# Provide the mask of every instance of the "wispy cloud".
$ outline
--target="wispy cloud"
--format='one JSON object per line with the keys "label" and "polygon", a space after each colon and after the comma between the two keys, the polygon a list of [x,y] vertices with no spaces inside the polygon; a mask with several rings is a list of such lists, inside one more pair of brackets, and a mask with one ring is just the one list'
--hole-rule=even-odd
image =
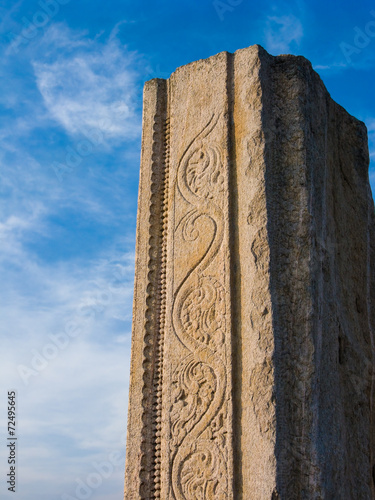
{"label": "wispy cloud", "polygon": [[[107,342],[99,345],[95,344],[87,337],[79,339],[51,363],[28,388],[20,386],[14,373],[14,366],[19,360],[12,357],[2,360],[1,373],[3,381],[5,376],[10,388],[18,388],[18,432],[20,443],[18,464],[19,484],[19,492],[23,498],[61,499],[64,493],[74,496],[78,480],[85,481],[88,475],[94,471],[93,466],[107,460],[110,453],[117,452],[120,460],[116,469],[96,490],[96,499],[106,500],[111,490],[121,491],[123,482],[126,421],[127,386],[129,365],[129,342],[121,346]],[[21,339],[13,339],[12,346],[4,344],[5,352],[14,353],[16,347],[20,347],[22,353],[22,343],[26,340],[25,336]],[[1,419],[2,430],[6,423]],[[5,462],[5,457],[1,452],[1,459]]]}
{"label": "wispy cloud", "polygon": [[[0,238],[0,271],[2,278],[0,293],[0,337],[6,357],[0,368],[0,378],[19,393],[19,433],[23,451],[19,453],[19,493],[24,499],[61,500],[63,494],[75,496],[77,485],[96,470],[93,464],[106,461],[112,452],[120,452],[122,462],[95,492],[95,499],[113,500],[122,489],[123,479],[131,316],[134,269],[134,227],[138,162],[138,142],[141,122],[140,101],[142,75],[139,69],[140,57],[120,44],[114,31],[91,38],[83,31],[75,31],[62,24],[51,24],[38,38],[12,57],[3,53],[8,72],[24,70],[23,80],[15,78],[15,85],[2,78],[0,102],[7,117],[0,129]],[[75,172],[59,184],[51,168],[52,160],[66,157],[67,151],[76,148],[84,135],[101,134],[103,139]],[[0,433],[2,438],[6,426],[1,412]],[[4,446],[0,453],[0,462],[6,463]]]}
{"label": "wispy cloud", "polygon": [[338,46],[330,48],[332,50],[328,50],[320,55],[322,62],[314,65],[314,69],[318,71],[323,71],[329,73],[330,75],[339,74],[346,70],[351,68],[357,70],[368,70],[374,67],[375,58],[374,53],[370,48],[366,51],[362,51],[357,56],[357,53],[349,63],[346,59]]}
{"label": "wispy cloud", "polygon": [[368,70],[374,67],[375,58],[375,54],[373,49],[375,33],[373,29],[375,14],[375,10],[365,11],[362,17],[359,9],[351,20],[340,26],[340,30],[336,32],[332,30],[329,32],[335,35],[327,43],[324,51],[319,51],[318,56],[321,62],[314,66],[315,69],[329,72],[331,74],[339,73],[348,69]]}
{"label": "wispy cloud", "polygon": [[140,126],[139,115],[136,111],[139,75],[136,70],[136,54],[128,52],[113,35],[106,41],[84,38],[77,35],[71,36],[70,30],[60,25],[54,25],[46,33],[41,41],[41,46],[46,48],[47,59],[52,48],[56,57],[51,61],[34,60],[33,64],[38,88],[43,98],[46,108],[54,119],[63,126],[69,134],[89,134],[95,132],[103,133],[109,138],[134,138],[139,134]]}
{"label": "wispy cloud", "polygon": [[267,17],[265,32],[265,45],[267,50],[273,54],[278,55],[293,52],[300,44],[304,34],[303,27],[301,20],[293,14],[287,14],[283,15],[272,15]]}
{"label": "wispy cloud", "polygon": [[[113,250],[107,255],[95,256],[83,266],[72,260],[50,265],[35,258],[24,243],[40,224],[43,228],[43,214],[36,213],[27,220],[11,217],[0,228],[5,241],[11,237],[9,248],[2,248],[0,266],[4,281],[0,293],[2,323],[0,327],[1,346],[7,354],[0,367],[0,378],[7,381],[7,388],[18,389],[18,431],[22,444],[19,460],[20,493],[26,498],[62,498],[57,492],[74,495],[78,478],[84,480],[92,471],[93,464],[108,460],[109,453],[116,451],[123,457],[121,463],[96,493],[98,499],[107,499],[111,490],[121,490],[123,481],[124,440],[127,405],[127,388],[129,369],[131,305],[134,255]],[[7,429],[2,415],[0,420],[2,433]],[[67,334],[73,326],[76,331],[72,337]],[[1,460],[5,462],[4,448],[0,453]],[[11,256],[12,246],[16,246],[17,252]],[[22,491],[22,484],[27,485],[27,491]]]}

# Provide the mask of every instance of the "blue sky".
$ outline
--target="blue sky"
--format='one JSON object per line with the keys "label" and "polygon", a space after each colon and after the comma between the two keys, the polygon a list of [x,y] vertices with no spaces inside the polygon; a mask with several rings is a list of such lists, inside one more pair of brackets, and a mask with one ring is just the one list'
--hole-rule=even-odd
{"label": "blue sky", "polygon": [[[59,0],[3,0],[0,9],[0,229],[1,241],[0,252],[1,418],[5,415],[6,390],[18,390],[18,498],[25,500],[61,500],[85,498],[113,500],[122,498],[129,365],[136,211],[140,147],[143,82],[154,77],[167,77],[177,67],[197,59],[259,43],[272,54],[289,53],[307,56],[320,74],[333,98],[368,126],[371,159],[375,154],[375,103],[373,97],[375,73],[375,5],[369,1],[257,2],[247,0],[193,1]],[[10,496],[3,481],[7,470],[5,445],[0,448],[1,498]],[[370,174],[373,190],[375,186],[375,171],[371,163]],[[0,420],[2,444],[5,437],[5,421]]]}

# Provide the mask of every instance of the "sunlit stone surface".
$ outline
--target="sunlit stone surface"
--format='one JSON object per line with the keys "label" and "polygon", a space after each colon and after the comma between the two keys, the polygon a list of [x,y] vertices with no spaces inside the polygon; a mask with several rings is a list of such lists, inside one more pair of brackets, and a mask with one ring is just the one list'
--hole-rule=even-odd
{"label": "sunlit stone surface", "polygon": [[304,57],[286,56],[272,57],[257,45],[231,54],[224,52],[177,69],[168,80],[155,79],[145,84],[137,240],[130,395],[125,492],[125,499],[227,500],[374,499],[374,338],[375,270],[374,207],[368,180],[369,160],[366,127],[332,100],[319,77]]}

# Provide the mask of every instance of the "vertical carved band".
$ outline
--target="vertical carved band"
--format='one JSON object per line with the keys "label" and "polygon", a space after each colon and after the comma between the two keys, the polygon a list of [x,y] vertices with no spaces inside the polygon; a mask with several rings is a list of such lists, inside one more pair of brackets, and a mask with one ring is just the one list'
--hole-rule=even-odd
{"label": "vertical carved band", "polygon": [[173,498],[177,500],[204,499],[228,499],[228,442],[230,438],[228,419],[228,402],[227,349],[228,337],[227,312],[229,308],[226,298],[227,294],[223,282],[223,257],[218,258],[225,236],[224,198],[225,194],[224,183],[225,177],[222,158],[223,154],[219,145],[209,138],[218,123],[220,116],[214,114],[206,125],[185,150],[178,165],[175,186],[176,195],[182,197],[187,208],[175,225],[175,237],[180,235],[187,246],[195,242],[199,255],[194,266],[188,270],[174,293],[172,312],[172,322],[175,335],[184,347],[185,356],[173,368],[171,422],[171,461]]}
{"label": "vertical carved band", "polygon": [[161,490],[161,440],[162,400],[163,366],[164,333],[165,329],[166,309],[166,276],[167,254],[168,209],[169,168],[170,130],[169,116],[167,117],[164,126],[164,141],[165,147],[163,157],[164,162],[163,169],[163,183],[161,221],[162,226],[161,237],[161,256],[160,279],[158,290],[159,298],[159,309],[158,313],[159,319],[159,339],[157,345],[157,353],[154,388],[155,422],[154,420],[155,434],[155,461],[153,465],[153,483],[154,489],[152,498],[159,499]]}
{"label": "vertical carved band", "polygon": [[151,183],[151,194],[149,224],[149,244],[148,283],[147,288],[144,347],[143,356],[143,396],[142,405],[143,411],[141,457],[141,467],[140,498],[146,500],[160,498],[160,453],[163,369],[163,350],[166,304],[167,218],[169,163],[169,127],[167,89],[167,82],[160,81],[158,100],[159,108],[154,116],[152,148]]}
{"label": "vertical carved band", "polygon": [[[151,195],[149,214],[148,270],[143,359],[143,379],[140,499],[161,499],[164,494],[176,500],[217,499],[230,499],[231,463],[232,459],[231,444],[230,372],[230,306],[225,242],[227,233],[226,220],[226,168],[223,161],[224,153],[219,140],[215,140],[213,134],[223,115],[214,114],[187,147],[170,173],[170,131],[167,86],[167,82],[159,82],[158,103],[153,122],[152,159],[150,167]],[[176,265],[172,248],[170,255],[167,248],[168,232],[172,232],[172,239],[178,238],[184,246],[183,256],[186,260],[179,271],[179,282],[175,282],[172,275],[172,288],[167,287],[167,268],[173,270]],[[168,338],[167,344],[178,357],[163,359],[166,327],[174,339]],[[170,492],[162,494],[162,478],[163,474],[170,474]],[[177,206],[178,216],[168,228],[168,221]],[[162,454],[162,441],[166,444],[166,454]],[[190,264],[190,252],[195,260]],[[169,197],[174,205],[169,207]],[[166,394],[162,386],[167,386]]]}

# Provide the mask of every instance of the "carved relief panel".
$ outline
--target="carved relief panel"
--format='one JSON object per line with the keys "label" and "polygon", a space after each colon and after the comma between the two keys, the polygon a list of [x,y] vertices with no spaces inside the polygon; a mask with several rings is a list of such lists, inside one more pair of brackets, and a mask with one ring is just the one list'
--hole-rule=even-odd
{"label": "carved relief panel", "polygon": [[[161,497],[179,500],[230,499],[232,475],[231,366],[231,333],[228,232],[228,156],[225,147],[227,137],[227,118],[224,113],[225,104],[217,112],[214,102],[201,103],[199,125],[193,117],[196,108],[181,118],[181,124],[176,126],[176,120],[181,110],[171,95],[170,118],[174,134],[171,138],[171,154],[169,160],[169,182],[167,264],[167,298],[163,369],[163,391],[161,469]],[[192,83],[191,90],[195,106],[199,106],[199,91]]]}
{"label": "carved relief panel", "polygon": [[196,499],[227,499],[230,462],[231,432],[228,416],[230,375],[228,371],[228,350],[230,346],[230,321],[224,243],[226,238],[225,197],[227,176],[221,146],[211,137],[221,117],[215,113],[185,149],[178,163],[173,184],[173,220],[174,248],[180,246],[184,252],[174,252],[171,258],[173,269],[172,307],[170,311],[172,336],[170,345],[178,355],[173,357],[170,369],[169,399],[167,408],[169,423],[169,449],[171,497],[179,500]]}

